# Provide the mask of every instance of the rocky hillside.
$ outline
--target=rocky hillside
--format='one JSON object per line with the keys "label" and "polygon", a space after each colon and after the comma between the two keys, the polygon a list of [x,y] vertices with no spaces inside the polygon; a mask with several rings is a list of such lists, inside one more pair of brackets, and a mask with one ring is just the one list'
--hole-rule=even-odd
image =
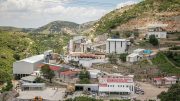
{"label": "rocky hillside", "polygon": [[117,9],[107,14],[101,18],[98,22],[94,24],[93,28],[92,28],[90,33],[94,33],[95,35],[102,34],[111,30],[123,31],[132,30],[136,28],[139,28],[144,27],[150,23],[159,22],[168,24],[167,30],[170,31],[174,32],[176,31],[180,31],[180,0],[145,0],[135,5],[127,6],[120,9]]}

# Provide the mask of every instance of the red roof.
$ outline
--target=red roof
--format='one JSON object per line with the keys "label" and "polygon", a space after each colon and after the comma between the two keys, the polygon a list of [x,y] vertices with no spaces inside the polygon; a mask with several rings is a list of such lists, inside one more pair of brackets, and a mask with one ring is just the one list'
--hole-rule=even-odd
{"label": "red roof", "polygon": [[[54,71],[57,71],[61,68],[58,66],[51,66],[50,64],[49,68]],[[45,64],[40,64],[36,67],[42,68]]]}
{"label": "red roof", "polygon": [[60,72],[60,75],[73,75],[78,74],[76,73],[78,72],[74,71],[69,70],[69,71]]}
{"label": "red roof", "polygon": [[54,71],[57,71],[61,68],[58,66],[49,66],[50,69]]}
{"label": "red roof", "polygon": [[154,80],[159,81],[163,80],[162,79],[161,77],[156,77],[158,78],[154,78]]}

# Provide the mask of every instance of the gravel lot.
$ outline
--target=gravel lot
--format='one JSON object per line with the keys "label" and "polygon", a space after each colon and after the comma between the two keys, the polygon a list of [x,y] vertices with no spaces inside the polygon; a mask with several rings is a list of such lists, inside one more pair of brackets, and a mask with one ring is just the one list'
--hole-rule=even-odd
{"label": "gravel lot", "polygon": [[136,98],[142,101],[146,100],[151,99],[157,100],[157,95],[161,93],[162,91],[166,91],[169,89],[167,88],[162,88],[164,87],[159,88],[148,83],[141,82],[137,82],[139,83],[141,88],[144,90],[145,94],[144,95],[140,95]]}

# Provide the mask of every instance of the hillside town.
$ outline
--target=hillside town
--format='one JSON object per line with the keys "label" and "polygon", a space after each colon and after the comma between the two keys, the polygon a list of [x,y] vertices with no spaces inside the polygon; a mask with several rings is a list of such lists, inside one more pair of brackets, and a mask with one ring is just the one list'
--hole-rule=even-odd
{"label": "hillside town", "polygon": [[[128,67],[137,69],[136,65],[142,62],[146,62],[146,65],[138,65],[141,66],[153,65],[152,61],[160,51],[168,51],[169,47],[164,46],[160,46],[156,48],[145,48],[137,47],[138,45],[134,48],[135,44],[137,44],[139,40],[148,40],[151,36],[155,36],[159,40],[166,40],[167,36],[167,32],[162,28],[168,26],[164,24],[150,24],[145,31],[143,31],[144,35],[141,39],[136,39],[135,37],[123,38],[118,38],[105,36],[100,36],[96,38],[93,41],[88,38],[88,36],[82,36],[78,35],[73,37],[65,48],[67,49],[66,54],[54,53],[53,49],[45,51],[43,54],[36,55],[17,61],[13,63],[13,75],[15,79],[13,82],[13,87],[18,94],[14,99],[18,101],[57,101],[64,100],[77,97],[82,96],[92,97],[96,99],[110,100],[115,99],[123,100],[124,99],[134,101],[139,100],[143,101],[152,100],[158,100],[157,95],[163,91],[167,91],[170,86],[177,83],[179,79],[178,75],[159,75],[151,74],[151,76],[146,73],[143,74],[147,76],[138,77],[139,75],[138,73],[126,71]],[[122,54],[126,54],[124,57],[117,60],[115,56],[121,55]],[[138,71],[147,72],[152,72],[150,71],[146,71],[142,68]],[[134,42],[131,41],[133,38]]]}
{"label": "hillside town", "polygon": [[0,0],[0,101],[180,101],[180,0]]}

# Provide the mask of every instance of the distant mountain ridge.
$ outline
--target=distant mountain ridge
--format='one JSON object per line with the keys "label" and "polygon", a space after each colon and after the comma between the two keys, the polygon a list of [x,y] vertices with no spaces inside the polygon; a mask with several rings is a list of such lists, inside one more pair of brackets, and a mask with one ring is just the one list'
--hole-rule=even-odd
{"label": "distant mountain ridge", "polygon": [[17,32],[33,33],[36,34],[40,33],[45,34],[60,34],[64,33],[62,34],[74,35],[79,34],[89,28],[93,26],[92,25],[96,22],[93,21],[81,24],[73,23],[75,22],[63,21],[55,21],[51,22],[45,25],[38,28],[20,28],[8,26],[0,26],[0,30],[4,31]]}

